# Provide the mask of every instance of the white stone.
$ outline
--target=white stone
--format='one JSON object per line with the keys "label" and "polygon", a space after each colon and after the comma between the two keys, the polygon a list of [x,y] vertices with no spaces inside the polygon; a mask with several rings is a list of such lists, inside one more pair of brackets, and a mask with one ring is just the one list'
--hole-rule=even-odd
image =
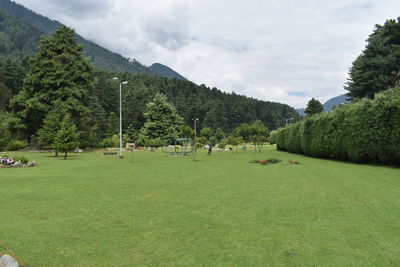
{"label": "white stone", "polygon": [[23,167],[24,166],[23,163],[19,162],[16,162],[12,165],[15,167]]}
{"label": "white stone", "polygon": [[6,254],[1,257],[0,258],[0,267],[18,267],[19,265],[17,261],[11,256],[7,254]]}

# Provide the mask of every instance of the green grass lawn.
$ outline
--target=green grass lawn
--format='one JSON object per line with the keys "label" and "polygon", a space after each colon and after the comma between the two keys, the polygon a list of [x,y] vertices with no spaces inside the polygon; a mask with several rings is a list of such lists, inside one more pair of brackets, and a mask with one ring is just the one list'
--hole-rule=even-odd
{"label": "green grass lawn", "polygon": [[[1,244],[8,246],[14,254],[29,266],[293,266],[400,266],[400,168],[364,165],[312,158],[277,151],[270,145],[261,153],[250,151],[216,152],[210,157],[203,151],[199,152],[196,163],[192,157],[169,157],[160,152],[148,152],[126,153],[123,161],[114,156],[101,156],[100,152],[75,155],[67,160],[40,153],[22,153],[39,164],[35,168],[0,169],[0,253],[5,252]],[[264,166],[247,162],[252,159],[264,159],[299,160],[300,166],[285,163]]]}

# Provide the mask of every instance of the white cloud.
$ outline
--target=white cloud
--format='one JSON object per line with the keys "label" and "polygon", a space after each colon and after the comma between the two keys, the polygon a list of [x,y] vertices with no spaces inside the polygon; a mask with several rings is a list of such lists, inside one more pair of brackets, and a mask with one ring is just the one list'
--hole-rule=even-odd
{"label": "white cloud", "polygon": [[327,1],[308,0],[299,2],[294,0],[276,1],[252,0],[248,1],[208,0],[150,0],[145,2],[138,0],[78,0],[70,1],[40,0],[36,1],[20,0],[18,2],[42,14],[75,28],[78,33],[111,50],[149,65],[155,62],[166,64],[194,82],[218,88],[228,92],[232,91],[265,100],[282,102],[297,107],[304,107],[310,98],[314,97],[323,102],[332,97],[343,93],[349,67],[364,47],[366,39],[377,23],[382,24],[386,19],[395,18],[400,14],[400,2],[396,0],[349,0]]}

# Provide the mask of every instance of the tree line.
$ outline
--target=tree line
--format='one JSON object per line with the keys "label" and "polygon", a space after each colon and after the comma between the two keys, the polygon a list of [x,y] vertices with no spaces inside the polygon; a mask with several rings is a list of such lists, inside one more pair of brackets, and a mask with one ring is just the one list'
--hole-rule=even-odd
{"label": "tree line", "polygon": [[[125,140],[145,145],[146,141],[153,140],[157,137],[151,135],[155,128],[151,128],[149,106],[166,101],[175,111],[171,112],[180,117],[172,123],[180,129],[169,129],[170,134],[182,135],[183,126],[192,127],[194,119],[198,119],[198,128],[199,132],[206,128],[225,137],[233,134],[235,129],[244,125],[254,125],[268,129],[275,129],[285,124],[285,119],[292,117],[299,119],[297,112],[289,106],[278,103],[261,101],[232,93],[225,93],[215,88],[210,89],[204,85],[197,85],[189,81],[129,73],[114,73],[94,68],[90,60],[84,56],[83,49],[76,41],[74,31],[67,27],[62,27],[51,36],[42,38],[37,54],[30,61],[25,60],[23,64],[19,61],[3,60],[0,65],[0,94],[5,95],[0,104],[1,127],[4,131],[0,145],[0,149],[6,148],[7,144],[17,141],[29,143],[34,146],[40,141],[47,146],[55,146],[55,138],[60,130],[63,119],[68,116],[76,128],[81,147],[95,147],[104,145],[119,133],[119,83],[112,78],[118,77],[118,81],[128,81],[122,88],[123,131]],[[244,139],[250,140],[244,135]]]}

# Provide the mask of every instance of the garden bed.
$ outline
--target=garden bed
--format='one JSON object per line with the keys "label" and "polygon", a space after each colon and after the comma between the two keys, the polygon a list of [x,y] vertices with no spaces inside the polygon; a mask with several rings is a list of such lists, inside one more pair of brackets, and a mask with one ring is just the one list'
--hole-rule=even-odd
{"label": "garden bed", "polygon": [[33,167],[37,165],[38,164],[34,161],[28,161],[28,159],[26,157],[22,156],[13,156],[5,154],[1,155],[0,156],[0,168],[14,168]]}

